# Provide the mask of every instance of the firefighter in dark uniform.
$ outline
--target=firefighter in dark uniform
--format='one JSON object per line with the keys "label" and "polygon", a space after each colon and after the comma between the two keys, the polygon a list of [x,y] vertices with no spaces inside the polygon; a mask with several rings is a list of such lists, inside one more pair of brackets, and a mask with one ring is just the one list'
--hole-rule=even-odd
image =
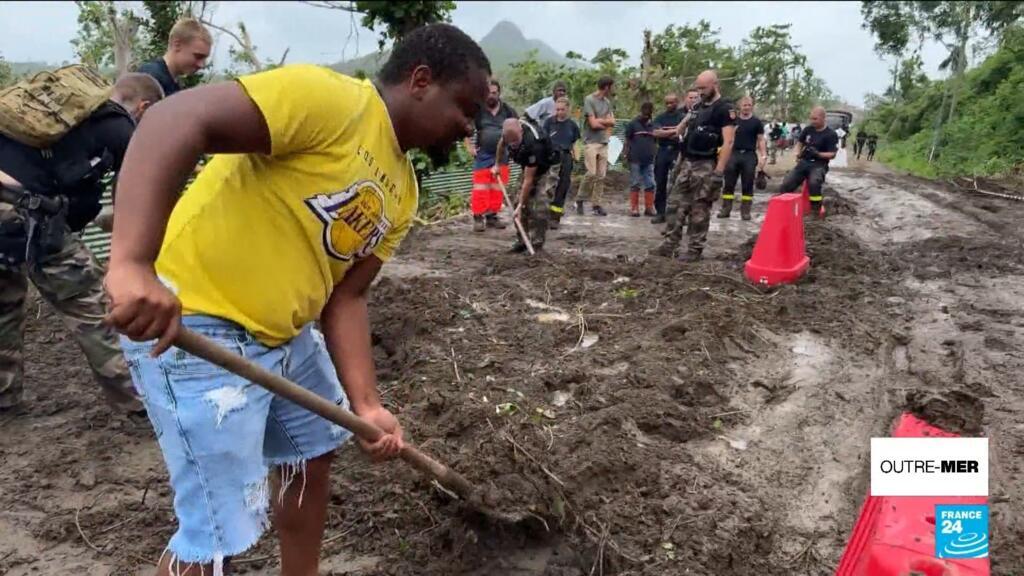
{"label": "firefighter in dark uniform", "polygon": [[[510,199],[516,203],[515,216],[529,236],[530,242],[535,250],[540,250],[543,246],[549,226],[550,205],[558,185],[561,165],[561,155],[543,129],[526,120],[516,119],[507,119],[503,125],[502,138],[508,149],[511,159],[522,167],[521,186],[518,198]],[[526,250],[526,246],[517,235],[517,240],[511,251],[519,253]]]}
{"label": "firefighter in dark uniform", "polygon": [[721,207],[718,216],[720,218],[729,218],[735,197],[736,180],[740,180],[742,193],[740,206],[741,220],[750,221],[756,172],[763,171],[767,156],[765,133],[765,127],[761,119],[753,114],[754,104],[751,96],[745,96],[739,100],[739,111],[737,119],[733,150],[725,174],[725,181]]}
{"label": "firefighter in dark uniform", "polygon": [[822,189],[829,162],[837,154],[839,139],[837,133],[826,125],[824,108],[815,106],[810,115],[810,123],[800,134],[796,150],[797,164],[785,177],[780,188],[780,193],[798,192],[806,179],[811,207],[810,214],[819,214],[822,200]]}
{"label": "firefighter in dark uniform", "polygon": [[718,76],[714,71],[708,70],[698,75],[695,85],[701,96],[701,101],[688,125],[682,149],[683,159],[670,194],[673,207],[668,211],[677,215],[663,243],[652,254],[667,257],[674,257],[683,237],[683,222],[688,222],[686,233],[688,237],[687,251],[678,257],[682,261],[695,261],[700,259],[706,242],[710,221],[711,208],[721,193],[724,181],[723,173],[731,155],[735,131],[736,113],[732,103],[720,97]]}

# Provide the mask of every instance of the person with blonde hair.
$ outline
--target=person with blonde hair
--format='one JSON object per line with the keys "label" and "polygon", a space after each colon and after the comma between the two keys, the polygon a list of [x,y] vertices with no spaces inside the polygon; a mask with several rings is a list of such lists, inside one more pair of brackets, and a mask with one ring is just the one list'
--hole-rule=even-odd
{"label": "person with blonde hair", "polygon": [[197,72],[204,67],[211,53],[213,41],[210,33],[202,23],[192,18],[184,18],[177,21],[169,33],[167,48],[163,56],[145,63],[139,67],[138,72],[150,75],[157,80],[167,97],[181,90],[179,79]]}
{"label": "person with blonde hair", "polygon": [[741,219],[745,221],[751,220],[751,210],[753,202],[754,184],[756,173],[763,170],[767,159],[765,128],[763,121],[754,115],[754,100],[749,96],[744,96],[739,101],[739,113],[736,120],[735,137],[732,152],[724,174],[724,186],[719,218],[729,218],[733,204],[737,180],[741,180],[742,190],[740,207]]}
{"label": "person with blonde hair", "polygon": [[576,149],[576,142],[581,138],[581,132],[579,126],[569,115],[571,106],[569,100],[564,96],[555,100],[555,113],[544,122],[543,127],[555,149],[559,152],[560,160],[559,178],[555,194],[550,206],[551,216],[548,225],[549,229],[558,229],[564,212],[564,206],[571,187],[571,178],[574,164],[578,157]]}

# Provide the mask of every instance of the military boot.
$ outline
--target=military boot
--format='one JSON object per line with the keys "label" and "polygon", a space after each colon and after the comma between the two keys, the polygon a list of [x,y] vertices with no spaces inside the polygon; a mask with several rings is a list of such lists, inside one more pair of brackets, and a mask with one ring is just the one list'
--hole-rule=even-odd
{"label": "military boot", "polygon": [[695,262],[702,259],[702,252],[690,249],[685,253],[678,256],[677,261],[685,263]]}
{"label": "military boot", "polygon": [[717,217],[721,219],[725,219],[730,218],[733,201],[729,199],[724,199],[722,203],[720,210]]}

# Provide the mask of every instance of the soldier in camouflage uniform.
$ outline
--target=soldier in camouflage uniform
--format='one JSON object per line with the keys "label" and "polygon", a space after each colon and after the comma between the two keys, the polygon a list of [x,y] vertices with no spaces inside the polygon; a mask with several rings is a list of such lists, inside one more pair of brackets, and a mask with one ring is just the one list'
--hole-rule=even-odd
{"label": "soldier in camouflage uniform", "polygon": [[685,225],[688,238],[687,252],[678,258],[682,261],[695,261],[700,259],[707,240],[711,208],[720,195],[723,184],[723,171],[730,155],[734,135],[736,113],[731,103],[720,96],[716,72],[708,70],[699,75],[695,84],[703,101],[694,111],[695,115],[689,123],[682,151],[683,158],[670,193],[670,206],[667,213],[676,217],[669,222],[666,239],[652,254],[667,257],[674,257],[681,242]]}
{"label": "soldier in camouflage uniform", "polygon": [[[22,401],[24,370],[23,345],[26,296],[30,279],[42,297],[59,311],[85,355],[95,377],[109,402],[129,413],[136,413],[143,410],[118,344],[117,334],[102,323],[106,312],[102,282],[104,270],[81,240],[80,231],[98,214],[106,176],[118,173],[136,124],[150,104],[163,98],[163,91],[152,77],[142,74],[126,74],[116,82],[109,100],[45,151],[0,134],[0,183],[4,188],[4,201],[0,203],[0,410],[16,407]],[[39,209],[32,201],[56,204],[60,209]]]}
{"label": "soldier in camouflage uniform", "polygon": [[[507,144],[512,159],[522,167],[520,192],[518,196],[517,215],[528,234],[532,245],[537,250],[541,249],[545,241],[549,223],[550,205],[559,181],[561,161],[559,153],[551,143],[550,139],[544,131],[525,120],[509,119],[503,125],[503,140]],[[512,251],[521,252],[526,250],[525,244],[518,239]]]}
{"label": "soldier in camouflage uniform", "polygon": [[63,249],[56,253],[39,257],[28,263],[22,262],[15,255],[16,248],[9,252],[5,247],[19,244],[24,248],[25,222],[10,205],[0,204],[0,314],[0,410],[16,406],[21,402],[24,372],[23,339],[25,324],[25,304],[29,278],[44,299],[61,313],[65,323],[83,351],[96,379],[110,402],[132,412],[142,409],[120,350],[116,333],[101,323],[106,313],[102,287],[103,269],[76,233],[68,232]]}

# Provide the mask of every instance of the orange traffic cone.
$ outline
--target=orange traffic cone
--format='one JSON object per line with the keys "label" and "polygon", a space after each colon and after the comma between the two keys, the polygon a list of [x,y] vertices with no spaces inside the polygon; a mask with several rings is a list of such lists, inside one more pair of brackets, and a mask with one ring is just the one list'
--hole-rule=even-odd
{"label": "orange traffic cone", "polygon": [[750,282],[765,286],[773,286],[784,283],[792,283],[802,276],[809,266],[810,260],[805,251],[805,246],[801,205],[803,200],[799,194],[790,193],[776,196],[769,201],[768,208],[751,257],[745,264],[745,276]]}

